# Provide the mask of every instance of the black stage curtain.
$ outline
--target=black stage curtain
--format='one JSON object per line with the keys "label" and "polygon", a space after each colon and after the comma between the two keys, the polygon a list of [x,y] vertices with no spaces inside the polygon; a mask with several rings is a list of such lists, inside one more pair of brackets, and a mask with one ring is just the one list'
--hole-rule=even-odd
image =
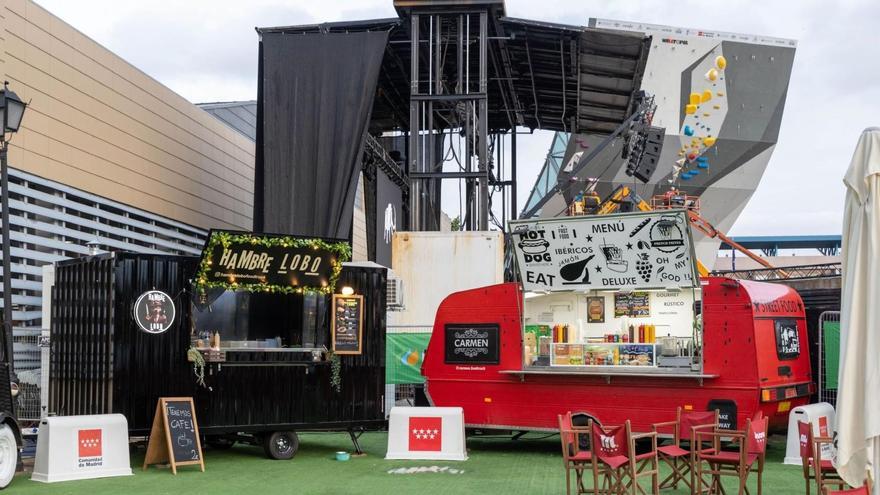
{"label": "black stage curtain", "polygon": [[350,237],[354,201],[365,133],[369,122],[380,68],[388,36],[386,32],[299,34],[263,33],[261,44],[259,103],[262,120],[257,146],[261,149],[255,172],[255,187],[261,186],[254,199],[254,229],[260,231],[345,239]]}

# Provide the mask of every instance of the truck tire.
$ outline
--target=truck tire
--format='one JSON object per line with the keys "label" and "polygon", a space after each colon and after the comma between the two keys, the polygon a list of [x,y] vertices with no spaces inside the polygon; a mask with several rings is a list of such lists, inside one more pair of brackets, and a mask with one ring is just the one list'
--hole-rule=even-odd
{"label": "truck tire", "polygon": [[294,457],[298,449],[299,443],[298,435],[292,431],[278,431],[267,434],[263,439],[263,446],[265,453],[269,458],[279,460],[288,460]]}
{"label": "truck tire", "polygon": [[11,482],[15,474],[18,460],[18,449],[14,433],[8,425],[0,424],[0,489],[6,488]]}

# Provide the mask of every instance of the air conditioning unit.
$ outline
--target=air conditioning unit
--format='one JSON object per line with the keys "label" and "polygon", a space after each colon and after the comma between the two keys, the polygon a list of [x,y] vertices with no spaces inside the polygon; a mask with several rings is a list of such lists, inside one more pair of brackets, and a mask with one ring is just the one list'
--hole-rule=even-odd
{"label": "air conditioning unit", "polygon": [[404,300],[404,287],[403,280],[392,276],[387,279],[387,310],[392,311],[401,311],[405,309]]}

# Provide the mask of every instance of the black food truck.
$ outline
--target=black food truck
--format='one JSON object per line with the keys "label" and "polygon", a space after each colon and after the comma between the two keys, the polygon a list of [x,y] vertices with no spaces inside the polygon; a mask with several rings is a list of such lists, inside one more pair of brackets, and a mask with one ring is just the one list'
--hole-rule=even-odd
{"label": "black food truck", "polygon": [[120,413],[126,416],[131,436],[148,435],[159,397],[193,397],[200,431],[209,447],[226,448],[239,441],[262,445],[270,458],[292,459],[298,447],[297,431],[348,431],[359,453],[358,435],[365,430],[385,428],[384,399],[386,304],[386,269],[377,265],[348,264],[350,245],[334,240],[212,230],[201,257],[124,253],[113,253],[57,263],[52,295],[50,413],[61,415]]}

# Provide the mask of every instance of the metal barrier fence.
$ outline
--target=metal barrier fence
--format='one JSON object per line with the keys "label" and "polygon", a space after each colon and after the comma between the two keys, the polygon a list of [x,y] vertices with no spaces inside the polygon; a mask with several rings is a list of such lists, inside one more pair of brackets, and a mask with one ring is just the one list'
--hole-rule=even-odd
{"label": "metal barrier fence", "polygon": [[41,328],[14,328],[13,335],[14,370],[18,379],[19,393],[15,400],[19,420],[23,422],[39,421],[41,414],[41,402],[40,398],[41,384],[41,353],[40,342]]}
{"label": "metal barrier fence", "polygon": [[[818,365],[818,398],[819,402],[827,402],[836,407],[837,393],[837,387],[829,388],[829,380],[830,376],[836,377],[838,372],[836,365],[838,361],[836,357],[830,361],[832,369],[828,369],[828,360],[825,354],[828,349],[826,342],[826,324],[837,324],[836,334],[837,342],[839,342],[839,333],[840,311],[825,311],[819,316],[818,341],[819,348]],[[830,350],[832,353],[839,352],[839,346],[834,346],[838,348]],[[831,383],[836,385],[836,379]]]}

